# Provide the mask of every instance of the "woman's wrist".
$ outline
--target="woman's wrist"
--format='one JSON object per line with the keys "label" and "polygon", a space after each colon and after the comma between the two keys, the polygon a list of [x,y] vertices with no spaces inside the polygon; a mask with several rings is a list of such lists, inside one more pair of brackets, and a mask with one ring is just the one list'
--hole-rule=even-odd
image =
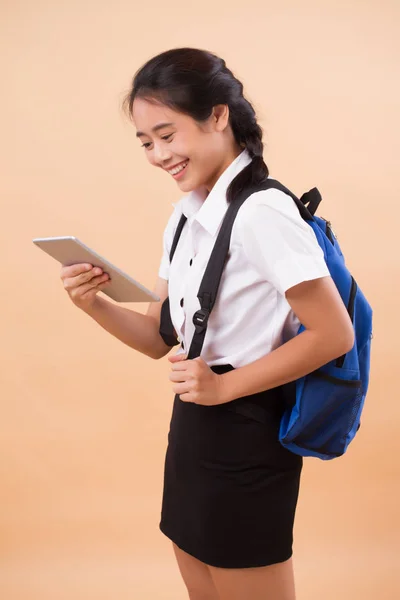
{"label": "woman's wrist", "polygon": [[81,310],[87,314],[89,316],[93,318],[98,314],[104,310],[105,304],[109,302],[103,298],[97,297],[97,295],[95,299],[93,302],[90,307],[85,308],[81,306]]}

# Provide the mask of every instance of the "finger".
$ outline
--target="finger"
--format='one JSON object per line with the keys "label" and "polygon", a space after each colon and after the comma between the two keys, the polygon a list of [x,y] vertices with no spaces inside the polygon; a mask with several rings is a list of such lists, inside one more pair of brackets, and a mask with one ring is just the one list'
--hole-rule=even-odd
{"label": "finger", "polygon": [[172,364],[171,369],[173,371],[186,371],[188,368],[191,361],[186,361],[181,361],[174,364]]}
{"label": "finger", "polygon": [[82,273],[74,278],[74,285],[80,285],[84,283],[92,281],[95,286],[100,280],[100,276],[104,275],[103,270],[99,267],[95,267],[87,272]]}
{"label": "finger", "polygon": [[[79,297],[84,299],[86,294],[92,291],[97,288],[98,289],[102,289],[102,287],[105,287],[111,283],[111,280],[105,278],[105,274],[97,278],[94,278],[89,282],[73,288],[70,293],[71,297]],[[97,279],[101,280],[96,282]]]}
{"label": "finger", "polygon": [[179,394],[189,393],[190,391],[186,382],[179,383],[178,381],[173,387],[173,389],[174,393]]}
{"label": "finger", "polygon": [[86,293],[89,293],[94,290],[98,291],[99,290],[103,289],[103,287],[106,287],[110,285],[111,284],[111,280],[109,278],[108,280],[102,281],[98,283],[95,285],[87,284],[90,286],[83,295]]}
{"label": "finger", "polygon": [[184,402],[193,402],[190,398],[190,394],[188,393],[179,394],[179,398]]}
{"label": "finger", "polygon": [[170,356],[167,358],[171,361],[169,362],[176,362],[184,360],[186,360],[187,356],[186,354],[180,353],[182,354],[178,354]]}
{"label": "finger", "polygon": [[112,282],[109,280],[102,283],[101,283],[94,287],[92,287],[87,290],[82,294],[80,294],[80,298],[81,300],[85,300],[90,297],[90,295],[94,294],[94,295],[98,293],[100,291],[104,291],[111,283]]}
{"label": "finger", "polygon": [[[82,285],[87,284],[85,291],[109,279],[108,273],[104,273],[94,276],[94,270],[91,270],[90,272],[82,274],[73,278],[68,278],[64,280],[64,288],[67,290],[72,290],[77,289],[82,287]],[[79,293],[83,293],[81,289],[79,289]]]}
{"label": "finger", "polygon": [[184,382],[190,379],[190,374],[187,373],[187,371],[183,371],[175,372],[177,371],[172,371],[169,376],[170,381],[177,382]]}
{"label": "finger", "polygon": [[79,264],[75,264],[68,266],[62,266],[60,273],[60,278],[67,278],[74,277],[90,270],[94,267],[88,263],[81,263]]}

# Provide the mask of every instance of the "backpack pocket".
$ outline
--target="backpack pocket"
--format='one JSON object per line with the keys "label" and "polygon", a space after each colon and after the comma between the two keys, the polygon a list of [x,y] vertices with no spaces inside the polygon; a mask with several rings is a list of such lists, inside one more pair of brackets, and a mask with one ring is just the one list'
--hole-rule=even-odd
{"label": "backpack pocket", "polygon": [[[282,417],[280,432],[280,441],[286,445],[294,445],[300,450],[305,450],[303,454],[307,456],[307,450],[331,458],[342,455],[346,448],[359,426],[358,419],[363,398],[361,379],[344,379],[318,369],[297,382],[296,397],[296,402],[292,409]],[[357,371],[348,371],[348,374],[356,375]]]}

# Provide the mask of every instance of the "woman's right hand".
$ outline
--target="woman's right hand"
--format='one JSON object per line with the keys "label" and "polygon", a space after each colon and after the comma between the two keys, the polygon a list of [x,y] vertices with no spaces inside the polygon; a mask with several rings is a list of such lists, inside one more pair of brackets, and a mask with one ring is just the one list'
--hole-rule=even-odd
{"label": "woman's right hand", "polygon": [[76,264],[69,266],[62,266],[60,276],[63,283],[64,287],[73,303],[79,308],[86,312],[91,310],[96,300],[96,294],[112,283],[108,274],[103,272],[100,267],[94,267],[90,264],[84,263],[82,264]]}

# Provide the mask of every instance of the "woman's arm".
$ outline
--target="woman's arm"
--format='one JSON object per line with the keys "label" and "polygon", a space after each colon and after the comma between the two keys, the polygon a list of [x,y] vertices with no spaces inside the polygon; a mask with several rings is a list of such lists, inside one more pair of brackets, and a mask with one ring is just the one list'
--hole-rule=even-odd
{"label": "woman's arm", "polygon": [[84,311],[91,317],[104,329],[125,344],[134,349],[154,359],[158,359],[166,355],[172,349],[165,344],[159,333],[161,306],[168,294],[168,282],[159,276],[153,290],[160,298],[160,302],[151,302],[148,307],[147,314],[142,314],[136,311],[119,306],[109,301],[102,297],[97,296],[94,305],[89,311]]}
{"label": "woman's arm", "polygon": [[331,277],[323,277],[309,281],[305,281],[288,289],[285,294],[287,301],[306,330],[263,357],[244,366],[221,375],[222,402],[228,402],[236,398],[267,390],[298,379],[351,350],[354,344],[354,329],[346,308]]}

